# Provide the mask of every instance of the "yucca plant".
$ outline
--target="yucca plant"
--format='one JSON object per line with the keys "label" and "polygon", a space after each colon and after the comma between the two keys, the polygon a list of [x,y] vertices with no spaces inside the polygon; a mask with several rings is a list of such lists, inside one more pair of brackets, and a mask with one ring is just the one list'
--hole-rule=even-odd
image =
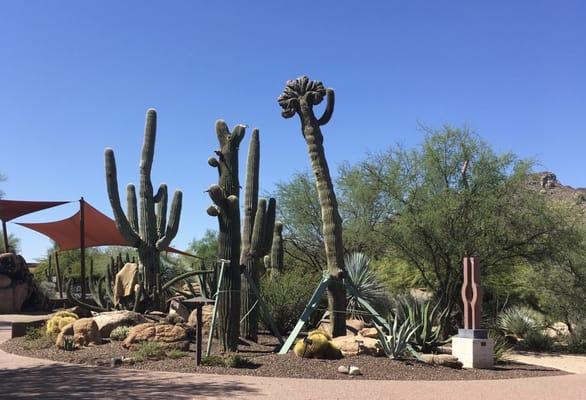
{"label": "yucca plant", "polygon": [[439,302],[432,306],[432,300],[420,300],[410,297],[399,298],[393,319],[407,322],[410,327],[416,328],[413,336],[411,342],[415,349],[423,353],[432,353],[440,346],[448,341],[441,338],[441,328],[442,322],[448,315],[447,309],[441,310]]}
{"label": "yucca plant", "polygon": [[[389,304],[387,293],[385,288],[380,282],[375,272],[370,267],[370,259],[362,253],[353,253],[345,257],[345,263],[348,276],[356,288],[361,297],[367,301],[376,310],[380,313],[386,312]],[[347,308],[348,316],[352,318],[362,319],[365,311],[354,296],[347,292]]]}
{"label": "yucca plant", "polygon": [[512,350],[514,346],[508,338],[499,331],[489,330],[489,338],[493,340],[493,358],[495,363],[506,361],[509,357]]}
{"label": "yucca plant", "polygon": [[541,314],[534,310],[525,306],[513,306],[504,310],[497,316],[496,327],[506,334],[513,335],[519,338],[524,338],[529,333],[543,329],[543,318]]}
{"label": "yucca plant", "polygon": [[375,325],[379,336],[379,340],[378,344],[387,357],[391,359],[400,359],[408,352],[417,357],[416,352],[411,345],[410,342],[418,327],[419,326],[411,327],[409,321],[405,320],[399,325],[398,319],[396,317],[393,322],[392,329],[389,336],[386,335],[380,326]]}

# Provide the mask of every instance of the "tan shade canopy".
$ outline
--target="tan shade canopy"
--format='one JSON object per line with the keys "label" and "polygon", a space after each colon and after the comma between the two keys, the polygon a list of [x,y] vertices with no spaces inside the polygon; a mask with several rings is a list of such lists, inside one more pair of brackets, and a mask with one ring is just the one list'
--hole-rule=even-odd
{"label": "tan shade canopy", "polygon": [[7,200],[0,200],[0,220],[6,222],[21,216],[38,211],[68,203],[68,201],[29,201]]}
{"label": "tan shade canopy", "polygon": [[[84,229],[85,247],[110,246],[131,246],[122,236],[116,225],[115,221],[102,213],[85,201],[84,204]],[[80,249],[80,227],[81,215],[79,210],[72,216],[66,219],[58,221],[43,223],[17,223],[20,225],[36,231],[47,236],[56,242],[59,247],[60,251],[76,249]],[[165,250],[167,251],[191,257],[195,257],[188,253],[170,247]]]}

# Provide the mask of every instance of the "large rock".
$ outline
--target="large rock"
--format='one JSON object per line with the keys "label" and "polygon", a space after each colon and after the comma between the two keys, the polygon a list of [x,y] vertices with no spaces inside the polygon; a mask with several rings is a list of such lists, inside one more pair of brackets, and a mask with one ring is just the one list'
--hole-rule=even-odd
{"label": "large rock", "polygon": [[97,325],[101,336],[105,338],[109,337],[111,332],[116,328],[120,326],[129,326],[129,327],[148,322],[146,318],[140,314],[132,311],[113,311],[111,312],[105,312],[97,314],[93,318]]}
{"label": "large rock", "polygon": [[369,327],[371,328],[364,328],[359,331],[359,335],[368,338],[373,338],[377,339],[379,336],[377,329],[373,327]]}
{"label": "large rock", "polygon": [[379,355],[380,351],[379,347],[377,347],[377,339],[360,336],[356,336],[351,334],[351,335],[337,337],[332,339],[333,344],[340,349],[344,356],[352,356],[362,354],[375,355]]}
{"label": "large rock", "polygon": [[428,364],[433,365],[437,365],[444,366],[456,369],[461,369],[463,365],[458,359],[457,357],[451,355],[445,354],[420,354],[420,360]]}
{"label": "large rock", "polygon": [[74,344],[76,348],[85,347],[92,345],[98,345],[102,343],[102,339],[95,321],[90,318],[83,318],[77,320],[74,322],[64,326],[61,330],[56,339],[56,346],[63,350],[64,336],[73,336]]}
{"label": "large rock", "polygon": [[11,287],[0,289],[0,313],[16,313],[21,312],[22,306],[25,301],[29,296],[30,292],[30,287],[28,283],[18,282],[20,283],[16,283]]}
{"label": "large rock", "polygon": [[[354,319],[346,319],[346,335],[357,335],[365,326],[365,322],[360,320]],[[318,324],[318,328],[326,332],[331,332],[330,322],[328,319],[324,319]]]}
{"label": "large rock", "polygon": [[[213,313],[213,305],[204,305],[202,308],[202,331],[204,334],[209,331],[211,324]],[[196,327],[198,323],[197,318],[196,309],[189,314],[187,321],[187,325],[191,327]]]}
{"label": "large rock", "polygon": [[190,332],[187,326],[176,325],[155,323],[144,323],[133,327],[130,331],[127,337],[122,343],[123,347],[128,348],[133,348],[138,344],[145,341],[156,342],[166,349],[172,349],[187,350],[189,346]]}

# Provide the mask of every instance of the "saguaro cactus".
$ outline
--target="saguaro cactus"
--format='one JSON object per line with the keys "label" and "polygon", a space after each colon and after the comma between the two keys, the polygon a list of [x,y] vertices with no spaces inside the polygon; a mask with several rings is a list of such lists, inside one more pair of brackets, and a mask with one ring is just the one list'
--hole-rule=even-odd
{"label": "saguaro cactus", "polygon": [[217,157],[208,158],[208,164],[218,169],[219,177],[219,184],[210,186],[208,193],[214,204],[207,209],[208,215],[217,217],[219,226],[218,247],[218,259],[230,260],[230,265],[226,268],[221,287],[219,287],[218,307],[218,331],[221,344],[224,350],[237,351],[240,326],[240,290],[241,286],[240,247],[241,243],[240,228],[238,161],[238,150],[245,133],[244,125],[238,125],[231,133],[223,120],[217,120],[216,125],[216,133],[221,148],[215,152]]}
{"label": "saguaro cactus", "polygon": [[283,239],[282,235],[283,225],[280,221],[276,221],[274,228],[273,239],[271,248],[270,259],[271,275],[277,275],[283,271],[284,256],[283,247]]}
{"label": "saguaro cactus", "polygon": [[[282,109],[282,117],[291,119],[296,113],[300,116],[303,137],[306,141],[312,168],[315,178],[321,210],[323,232],[328,270],[332,278],[327,291],[330,313],[332,320],[332,336],[340,336],[345,334],[346,296],[342,278],[345,271],[342,236],[342,223],[338,210],[338,206],[323,146],[323,137],[320,127],[328,123],[333,113],[334,107],[334,90],[325,88],[321,82],[309,80],[305,75],[294,80],[288,81],[283,93],[279,96],[278,101]],[[319,104],[327,94],[327,105],[323,115],[319,119],[314,115],[313,106]]]}
{"label": "saguaro cactus", "polygon": [[142,278],[143,294],[155,308],[161,308],[160,252],[166,249],[178,231],[182,202],[182,192],[178,190],[174,192],[168,223],[167,219],[167,185],[161,184],[156,194],[153,193],[153,186],[151,182],[151,171],[153,162],[156,133],[156,123],[157,117],[156,110],[150,108],[147,112],[144,138],[139,169],[140,173],[139,209],[137,205],[137,198],[134,184],[127,185],[127,214],[123,211],[118,190],[116,163],[113,150],[108,147],[105,151],[105,164],[107,188],[110,202],[119,231],[122,235],[133,247],[137,248],[142,269]]}

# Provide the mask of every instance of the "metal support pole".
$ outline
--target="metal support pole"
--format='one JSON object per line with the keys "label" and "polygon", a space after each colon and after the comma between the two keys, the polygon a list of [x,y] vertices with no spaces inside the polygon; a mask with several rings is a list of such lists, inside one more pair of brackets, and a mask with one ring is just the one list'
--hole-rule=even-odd
{"label": "metal support pole", "polygon": [[[217,280],[217,290],[215,295],[214,304],[210,329],[207,345],[206,352],[206,357],[211,355],[211,349],[213,338],[215,331],[217,312],[217,307],[218,307],[220,291],[222,286],[223,279],[225,266],[226,264],[230,264],[230,260],[220,259],[221,264],[219,276]],[[198,325],[202,322],[198,321]]]}
{"label": "metal support pole", "polygon": [[85,227],[84,206],[85,202],[83,197],[81,197],[80,202],[80,265],[81,287],[81,297],[84,302],[86,298],[86,285],[85,278],[86,280],[85,267]]}
{"label": "metal support pole", "polygon": [[9,246],[8,235],[5,221],[2,221],[3,235],[4,240],[5,252],[8,253],[9,251]]}

